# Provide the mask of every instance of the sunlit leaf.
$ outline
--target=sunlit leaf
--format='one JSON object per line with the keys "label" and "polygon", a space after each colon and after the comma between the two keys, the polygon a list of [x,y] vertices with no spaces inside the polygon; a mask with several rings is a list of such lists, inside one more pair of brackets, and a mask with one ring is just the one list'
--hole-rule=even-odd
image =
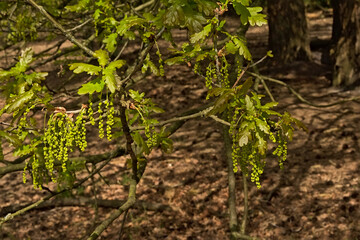
{"label": "sunlit leaf", "polygon": [[249,10],[250,14],[249,18],[248,16],[248,21],[251,26],[256,26],[254,25],[261,26],[268,23],[266,19],[265,20],[266,15],[258,13],[262,11],[262,8],[260,7],[248,7],[247,9]]}
{"label": "sunlit leaf", "polygon": [[118,34],[117,33],[113,33],[104,38],[103,43],[104,41],[106,49],[110,52],[112,52],[116,50],[117,41],[116,40],[118,36]]}
{"label": "sunlit leaf", "polygon": [[109,56],[107,51],[101,49],[96,51],[95,50],[95,54],[94,56],[98,59],[99,65],[103,67],[107,64],[109,60]]}
{"label": "sunlit leaf", "polygon": [[82,87],[78,90],[78,94],[81,95],[88,94],[92,94],[95,92],[101,92],[103,89],[105,85],[105,83],[101,78],[97,78],[87,83],[82,85]]}
{"label": "sunlit leaf", "polygon": [[73,63],[68,65],[71,67],[68,69],[73,70],[73,72],[78,74],[84,72],[85,72],[91,75],[98,75],[101,70],[102,70],[101,67],[89,64],[83,63]]}
{"label": "sunlit leaf", "polygon": [[34,96],[35,94],[33,90],[32,89],[19,95],[13,99],[12,100],[8,105],[6,112],[9,113],[11,113],[23,107],[24,107],[25,103],[29,102]]}
{"label": "sunlit leaf", "polygon": [[207,25],[203,28],[203,30],[191,36],[190,41],[191,43],[195,43],[196,42],[205,40],[205,39],[209,34],[210,33],[212,28],[212,24],[211,23]]}
{"label": "sunlit leaf", "polygon": [[116,82],[115,78],[114,71],[108,70],[110,69],[106,69],[103,71],[103,75],[102,80],[105,82],[111,93],[114,93],[116,89]]}

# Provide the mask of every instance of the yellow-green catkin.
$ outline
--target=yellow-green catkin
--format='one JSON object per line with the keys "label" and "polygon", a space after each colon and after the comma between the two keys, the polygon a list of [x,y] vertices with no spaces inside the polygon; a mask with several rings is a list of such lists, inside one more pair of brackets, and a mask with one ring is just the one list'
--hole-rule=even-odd
{"label": "yellow-green catkin", "polygon": [[89,102],[87,103],[89,103],[87,112],[90,124],[94,126],[95,124],[94,113],[92,107],[93,103],[92,102],[92,98],[90,94],[89,98]]}
{"label": "yellow-green catkin", "polygon": [[114,124],[114,115],[115,111],[113,103],[113,101],[106,100],[106,106],[107,116],[107,120],[106,125],[107,123],[106,130],[107,139],[110,141],[112,140],[112,127]]}
{"label": "yellow-green catkin", "polygon": [[100,139],[104,138],[104,129],[103,118],[102,114],[103,114],[102,106],[102,102],[99,102],[98,108],[99,118],[98,126],[99,130],[99,138],[102,138]]}
{"label": "yellow-green catkin", "polygon": [[229,66],[225,56],[223,56],[222,59],[222,65],[220,71],[222,76],[221,77],[221,86],[225,88],[229,88],[230,86],[229,79],[228,66]]}

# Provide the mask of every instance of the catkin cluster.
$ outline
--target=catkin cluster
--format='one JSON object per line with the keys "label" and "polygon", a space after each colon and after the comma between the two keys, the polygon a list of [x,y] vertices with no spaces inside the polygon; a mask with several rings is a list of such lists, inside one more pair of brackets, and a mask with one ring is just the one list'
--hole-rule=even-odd
{"label": "catkin cluster", "polygon": [[[41,188],[44,179],[50,177],[53,182],[57,182],[57,171],[68,172],[69,158],[69,152],[73,151],[74,147],[78,147],[83,152],[87,146],[85,122],[84,116],[86,112],[86,108],[83,108],[76,118],[75,123],[72,118],[72,117],[62,112],[53,113],[49,118],[43,139],[44,145],[43,150],[43,154],[37,151],[33,155],[30,160],[33,180],[33,184],[35,188]],[[26,180],[25,171],[27,170],[28,164],[26,164],[23,177],[24,183]],[[57,168],[57,166],[61,166],[61,168]]]}

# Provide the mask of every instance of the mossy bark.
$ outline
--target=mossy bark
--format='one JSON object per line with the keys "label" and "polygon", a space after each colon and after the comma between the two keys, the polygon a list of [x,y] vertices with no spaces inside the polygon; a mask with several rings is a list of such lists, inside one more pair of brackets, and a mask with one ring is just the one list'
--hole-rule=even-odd
{"label": "mossy bark", "polygon": [[334,48],[330,51],[333,59],[333,75],[332,84],[335,86],[348,86],[360,84],[360,0],[346,0],[348,1],[333,0],[332,2],[334,10],[334,27],[332,39],[334,43]]}

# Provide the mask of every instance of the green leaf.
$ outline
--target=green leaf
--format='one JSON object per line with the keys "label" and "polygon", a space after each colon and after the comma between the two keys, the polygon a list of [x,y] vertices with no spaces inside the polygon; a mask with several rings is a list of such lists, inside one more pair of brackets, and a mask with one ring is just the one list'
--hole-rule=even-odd
{"label": "green leaf", "polygon": [[240,15],[240,19],[242,24],[245,25],[249,22],[248,21],[249,17],[251,17],[251,14],[247,7],[243,5],[243,4],[238,1],[237,2],[233,2],[233,6],[237,14]]}
{"label": "green leaf", "polygon": [[19,72],[24,72],[33,59],[33,53],[34,53],[32,49],[30,48],[26,48],[28,49],[23,50],[21,54],[20,60],[19,61],[16,65],[17,69],[18,68],[22,70]]}
{"label": "green leaf", "polygon": [[117,40],[118,35],[117,33],[113,33],[104,38],[103,42],[106,44],[105,46],[108,51],[110,52],[114,52],[116,48],[117,43],[116,38]]}
{"label": "green leaf", "polygon": [[251,26],[256,26],[254,25],[261,26],[268,23],[266,19],[265,20],[266,15],[262,14],[258,14],[263,10],[261,7],[249,7],[247,8],[249,11],[251,16],[248,17],[248,21]]}
{"label": "green leaf", "polygon": [[270,126],[264,121],[258,118],[255,118],[255,121],[258,128],[263,132],[267,134],[271,133],[270,132]]}
{"label": "green leaf", "polygon": [[106,68],[113,71],[118,68],[120,68],[125,65],[126,61],[124,60],[118,60],[114,61],[110,62],[110,63]]}
{"label": "green leaf", "polygon": [[299,120],[295,118],[292,118],[294,123],[295,123],[298,128],[304,130],[306,132],[308,132],[308,129],[304,123]]}
{"label": "green leaf", "polygon": [[278,105],[278,102],[271,102],[267,103],[260,108],[264,109],[269,109],[274,107]]}
{"label": "green leaf", "polygon": [[244,57],[245,59],[250,61],[252,58],[251,54],[246,45],[246,40],[244,39],[238,38],[234,38],[232,39],[237,49],[238,47],[239,55],[245,56]]}
{"label": "green leaf", "polygon": [[207,16],[212,16],[214,15],[214,11],[218,6],[215,2],[207,0],[195,0],[196,4],[197,2],[197,7],[199,11],[204,13]]}
{"label": "green leaf", "polygon": [[241,132],[241,136],[239,140],[239,146],[242,147],[248,144],[249,138],[249,136],[252,134],[247,130],[245,130]]}
{"label": "green leaf", "polygon": [[231,54],[235,54],[238,50],[238,49],[235,44],[231,41],[230,41],[226,43],[225,48],[226,51]]}
{"label": "green leaf", "polygon": [[100,66],[105,67],[109,60],[109,56],[107,51],[100,49],[96,51],[95,50],[95,54],[94,56],[99,59],[98,60]]}
{"label": "green leaf", "polygon": [[137,91],[130,89],[129,92],[129,96],[134,100],[137,102],[141,102],[143,99],[145,95],[145,93],[144,92],[140,93]]}
{"label": "green leaf", "polygon": [[239,3],[245,6],[249,6],[251,2],[251,0],[234,0],[234,2]]}
{"label": "green leaf", "polygon": [[259,151],[259,152],[261,155],[265,155],[267,148],[267,142],[262,138],[258,132],[256,134],[256,138],[258,139],[257,144],[258,144],[257,147]]}
{"label": "green leaf", "polygon": [[270,49],[267,53],[267,56],[272,57],[274,57],[274,55],[273,55],[271,50]]}
{"label": "green leaf", "polygon": [[34,82],[38,82],[38,83],[43,80],[45,80],[45,79],[48,74],[49,73],[43,72],[33,72],[33,73],[26,75],[24,75],[25,80],[28,85],[32,85]]}
{"label": "green leaf", "polygon": [[7,109],[6,111],[7,113],[11,113],[21,108],[34,97],[35,94],[33,90],[32,89],[28,91],[21,94],[17,96],[13,99],[12,99],[10,104],[6,105],[9,106],[5,108]]}
{"label": "green leaf", "polygon": [[116,82],[114,72],[113,70],[106,68],[105,70],[104,68],[102,80],[104,81],[111,92],[112,93],[114,93],[116,89]]}
{"label": "green leaf", "polygon": [[16,137],[18,136],[11,134],[4,131],[0,130],[0,138],[4,138],[5,139],[14,146],[19,146],[23,143]]}
{"label": "green leaf", "polygon": [[179,63],[180,63],[184,62],[184,58],[181,56],[177,56],[179,57],[175,57],[167,59],[165,61],[166,64],[171,66],[172,65]]}
{"label": "green leaf", "polygon": [[146,20],[138,17],[136,16],[132,16],[128,17],[126,16],[118,23],[117,30],[116,30],[119,36],[124,36],[129,30],[130,32],[130,28],[137,25],[142,26],[145,22],[146,24]]}
{"label": "green leaf", "polygon": [[245,98],[246,109],[249,115],[255,115],[255,108],[253,104],[253,103],[248,95],[246,95]]}
{"label": "green leaf", "polygon": [[74,5],[64,7],[69,11],[74,12],[79,12],[84,10],[84,8],[85,10],[88,4],[89,4],[90,0],[81,0],[79,1]]}
{"label": "green leaf", "polygon": [[31,152],[32,154],[34,149],[29,145],[20,145],[19,147],[15,149],[14,154],[15,157],[19,157],[31,154]]}
{"label": "green leaf", "polygon": [[185,21],[184,25],[189,29],[189,33],[192,34],[200,31],[203,29],[203,25],[207,23],[207,21],[203,16],[203,15],[190,9],[191,8],[186,8],[184,12],[185,12]]}
{"label": "green leaf", "polygon": [[163,109],[158,107],[152,106],[151,109],[153,112],[158,113],[163,113],[166,111],[164,110]]}
{"label": "green leaf", "polygon": [[180,5],[176,4],[173,4],[168,8],[163,17],[164,18],[163,21],[164,24],[170,26],[178,26],[182,24],[184,22],[185,18],[183,10]]}
{"label": "green leaf", "polygon": [[212,29],[212,23],[211,23],[207,25],[203,28],[203,30],[191,36],[190,41],[192,43],[196,43],[196,42],[205,40],[207,36],[208,36]]}
{"label": "green leaf", "polygon": [[146,143],[138,131],[136,131],[136,132],[132,134],[134,141],[138,148],[138,152],[137,150],[136,155],[139,155],[143,153],[148,154],[150,153],[150,151]]}
{"label": "green leaf", "polygon": [[253,84],[252,78],[250,76],[244,83],[236,88],[237,92],[237,94],[241,96],[241,95],[245,95]]}
{"label": "green leaf", "polygon": [[162,138],[161,141],[161,147],[162,151],[169,154],[173,152],[173,141],[169,138]]}
{"label": "green leaf", "polygon": [[101,70],[102,70],[101,67],[89,64],[83,63],[73,63],[68,65],[71,67],[68,69],[73,70],[73,72],[78,74],[84,72],[86,72],[91,75],[98,75]]}
{"label": "green leaf", "polygon": [[97,92],[101,92],[103,89],[105,85],[105,83],[101,78],[97,78],[87,83],[82,85],[82,87],[78,90],[78,94],[81,95],[88,94],[92,94],[96,91]]}

